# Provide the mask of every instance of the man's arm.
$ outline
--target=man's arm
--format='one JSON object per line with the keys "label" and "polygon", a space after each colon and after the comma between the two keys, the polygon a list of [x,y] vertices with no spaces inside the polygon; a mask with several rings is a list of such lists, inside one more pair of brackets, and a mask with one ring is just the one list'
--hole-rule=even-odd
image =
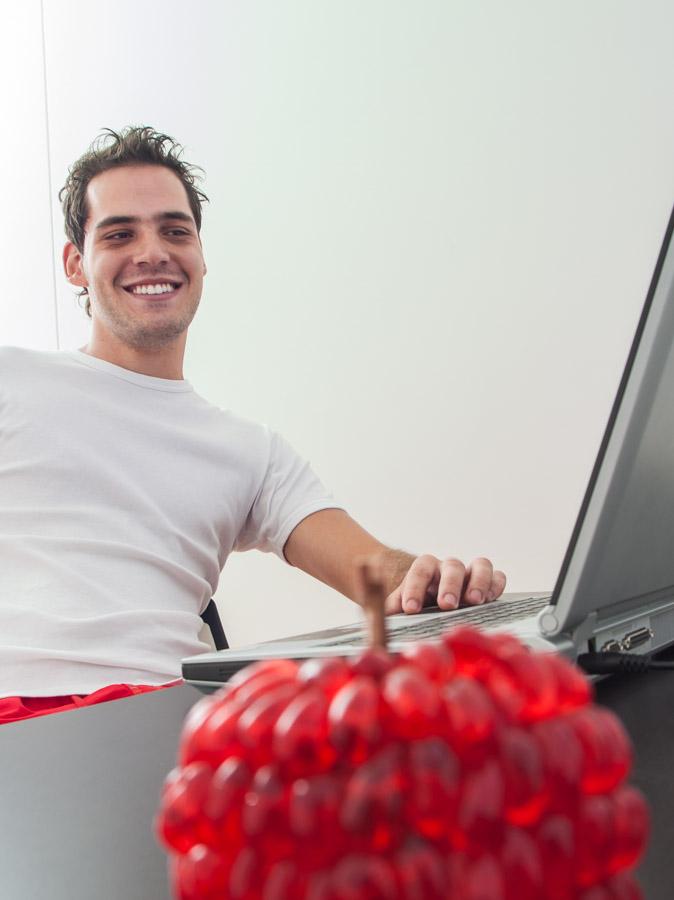
{"label": "man's arm", "polygon": [[467,566],[455,558],[439,559],[429,554],[418,556],[387,547],[371,535],[341,509],[326,509],[309,515],[295,527],[284,546],[284,554],[288,562],[333,588],[358,604],[361,600],[357,567],[358,561],[367,556],[379,556],[387,594],[386,613],[418,612],[425,603],[436,602],[442,609],[455,609],[461,602],[472,605],[496,599],[504,590],[506,579],[504,573],[494,569],[489,559],[477,558]]}

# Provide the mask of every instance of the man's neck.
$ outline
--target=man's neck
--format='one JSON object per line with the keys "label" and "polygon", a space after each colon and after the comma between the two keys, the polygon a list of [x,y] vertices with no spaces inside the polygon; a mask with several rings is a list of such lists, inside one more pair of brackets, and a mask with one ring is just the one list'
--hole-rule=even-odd
{"label": "man's neck", "polygon": [[154,377],[175,380],[183,380],[183,371],[182,367],[185,347],[185,336],[177,342],[166,347],[155,350],[138,350],[121,343],[92,335],[87,345],[80,348],[82,352],[134,372]]}

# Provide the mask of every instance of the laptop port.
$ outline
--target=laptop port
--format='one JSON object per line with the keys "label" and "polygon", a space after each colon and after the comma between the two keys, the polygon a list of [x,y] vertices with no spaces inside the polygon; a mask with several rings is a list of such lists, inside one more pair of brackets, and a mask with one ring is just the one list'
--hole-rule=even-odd
{"label": "laptop port", "polygon": [[616,639],[611,639],[603,644],[601,647],[601,652],[619,652],[623,650],[623,646],[621,642]]}
{"label": "laptop port", "polygon": [[653,636],[652,630],[648,626],[643,626],[625,635],[621,643],[623,650],[628,651],[650,640]]}

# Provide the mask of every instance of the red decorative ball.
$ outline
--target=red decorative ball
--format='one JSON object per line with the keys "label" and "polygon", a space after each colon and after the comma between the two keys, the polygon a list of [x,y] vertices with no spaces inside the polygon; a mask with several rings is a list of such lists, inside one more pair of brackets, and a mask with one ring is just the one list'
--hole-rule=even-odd
{"label": "red decorative ball", "polygon": [[263,661],[240,671],[218,692],[199,701],[189,713],[182,732],[177,766],[166,778],[155,823],[156,835],[170,853],[170,878],[177,900],[438,900],[450,897],[475,900],[639,900],[641,893],[631,873],[643,853],[649,829],[648,809],[640,792],[624,783],[632,762],[631,744],[615,715],[593,704],[590,684],[576,667],[558,655],[532,653],[514,637],[458,628],[434,644],[412,644],[398,655],[371,648],[351,660]]}

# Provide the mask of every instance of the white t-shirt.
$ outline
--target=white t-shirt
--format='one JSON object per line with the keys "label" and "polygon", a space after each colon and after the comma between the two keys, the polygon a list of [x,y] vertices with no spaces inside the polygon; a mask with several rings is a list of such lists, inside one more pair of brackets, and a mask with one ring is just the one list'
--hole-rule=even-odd
{"label": "white t-shirt", "polygon": [[180,677],[180,659],[209,649],[198,637],[202,613],[217,587],[220,572],[231,551],[256,548],[283,557],[283,547],[292,530],[308,514],[337,505],[310,468],[277,433],[209,404],[185,381],[144,376],[78,351],[42,351],[0,347],[0,696],[48,696],[92,692],[110,683],[163,684]]}

